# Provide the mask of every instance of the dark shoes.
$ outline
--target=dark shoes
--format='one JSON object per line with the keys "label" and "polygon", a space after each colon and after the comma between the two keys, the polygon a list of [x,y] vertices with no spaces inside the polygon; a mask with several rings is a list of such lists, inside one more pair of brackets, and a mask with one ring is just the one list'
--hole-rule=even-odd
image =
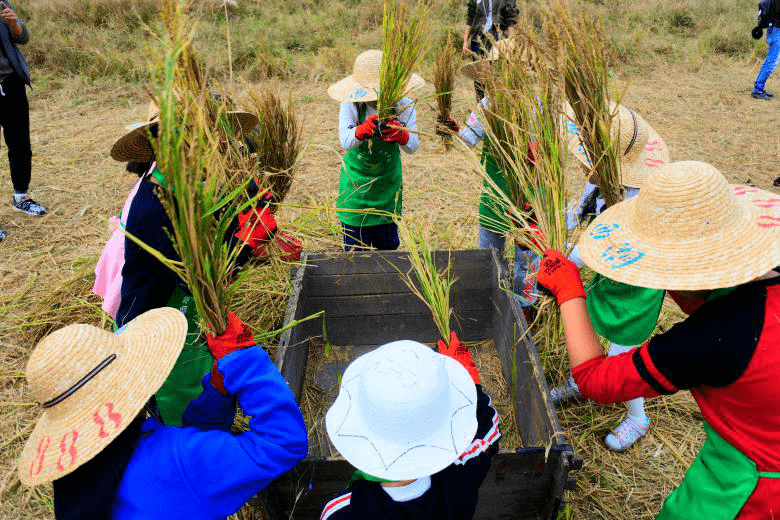
{"label": "dark shoes", "polygon": [[758,99],[766,100],[770,100],[773,96],[773,95],[765,91],[757,92],[753,91],[755,92],[752,92],[752,97]]}
{"label": "dark shoes", "polygon": [[19,201],[18,202],[14,197],[13,202],[13,206],[15,210],[25,213],[32,216],[40,216],[46,214],[47,210],[41,205],[29,198],[25,198]]}
{"label": "dark shoes", "polygon": [[0,242],[7,236],[3,230],[0,230]]}
{"label": "dark shoes", "polygon": [[773,183],[774,186],[780,186],[780,177],[779,177],[775,179]]}

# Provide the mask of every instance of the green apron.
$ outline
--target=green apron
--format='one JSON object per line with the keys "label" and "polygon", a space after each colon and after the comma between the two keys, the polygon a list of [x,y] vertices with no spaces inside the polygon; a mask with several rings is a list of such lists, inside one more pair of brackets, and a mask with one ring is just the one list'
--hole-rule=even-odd
{"label": "green apron", "polygon": [[586,287],[586,305],[595,331],[612,342],[626,346],[639,345],[648,339],[655,328],[665,295],[665,290],[641,288],[615,281],[596,273]]}
{"label": "green apron", "polygon": [[780,473],[758,472],[755,463],[715,432],[705,420],[706,441],[688,470],[682,484],[670,494],[655,520],[687,520],[694,519],[717,520],[733,520],[753,493],[758,481],[759,477],[780,478]]}
{"label": "green apron", "polygon": [[211,370],[213,359],[206,342],[201,335],[199,324],[200,319],[196,311],[193,298],[185,293],[178,285],[166,306],[179,309],[187,318],[188,328],[184,347],[168,377],[155,395],[158,407],[165,424],[182,426],[182,415],[190,401],[198,397],[202,391],[201,383],[203,376]]}
{"label": "green apron", "polygon": [[[507,205],[505,198],[509,190],[506,180],[490,150],[489,142],[484,142],[481,160],[487,175],[492,181],[485,180],[483,184],[483,190],[480,196],[479,217],[479,225],[489,230],[500,234],[504,234],[509,231],[510,227],[508,218]],[[497,192],[496,187],[501,190],[502,194]]]}
{"label": "green apron", "polygon": [[[383,215],[355,212],[339,212],[338,217],[346,225],[361,227],[379,225],[392,222],[392,215],[400,216],[402,211],[402,172],[399,144],[389,143],[379,139],[372,138],[361,143],[358,147],[347,151],[344,157],[341,171],[337,208],[356,210],[380,210],[390,215]],[[359,123],[365,120],[366,106],[362,103],[359,108]]]}

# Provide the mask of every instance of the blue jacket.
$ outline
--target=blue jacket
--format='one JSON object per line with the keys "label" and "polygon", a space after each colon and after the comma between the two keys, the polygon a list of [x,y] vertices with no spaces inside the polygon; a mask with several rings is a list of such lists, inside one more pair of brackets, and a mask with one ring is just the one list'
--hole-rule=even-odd
{"label": "blue jacket", "polygon": [[[204,392],[186,410],[183,420],[186,427],[165,426],[153,419],[147,419],[142,426],[142,435],[128,464],[118,488],[112,518],[117,519],[224,519],[235,512],[274,479],[295,466],[308,452],[308,444],[303,417],[286,382],[262,348],[252,347],[235,352],[217,361],[219,371],[225,376],[224,385],[233,398],[221,395],[211,386],[208,374],[203,379]],[[236,435],[229,432],[235,412],[236,396],[243,410],[249,417],[249,431]]]}
{"label": "blue jacket", "polygon": [[[0,22],[0,46],[2,46],[2,50],[8,59],[11,65],[22,80],[29,85],[30,81],[29,68],[22,54],[18,49],[13,40],[10,29],[5,23]],[[0,0],[3,3],[13,8],[9,0]]]}

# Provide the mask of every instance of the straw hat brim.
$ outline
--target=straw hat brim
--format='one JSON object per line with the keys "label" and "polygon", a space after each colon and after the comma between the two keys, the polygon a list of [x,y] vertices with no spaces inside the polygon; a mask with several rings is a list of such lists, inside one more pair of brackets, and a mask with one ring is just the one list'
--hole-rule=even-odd
{"label": "straw hat brim", "polygon": [[581,237],[578,244],[580,255],[587,266],[610,279],[639,287],[674,290],[700,290],[730,287],[748,282],[768,272],[780,263],[780,250],[775,232],[761,225],[760,213],[752,203],[745,200],[735,202],[742,206],[743,223],[725,227],[695,241],[688,241],[647,239],[631,227],[631,214],[640,198],[636,197],[619,203],[607,209],[595,219]]}
{"label": "straw hat brim", "polygon": [[[122,352],[116,352],[116,359],[67,399],[77,400],[79,404],[66,415],[56,415],[45,410],[23,448],[18,465],[20,480],[27,485],[34,486],[58,479],[72,472],[102,451],[132,422],[152,395],[160,388],[172,369],[183,347],[187,331],[187,320],[181,312],[172,308],[161,308],[148,311],[130,322],[118,335]],[[84,333],[84,337],[98,337],[103,334],[114,334],[86,325],[71,325],[75,334]]]}
{"label": "straw hat brim", "polygon": [[738,200],[744,200],[753,205],[759,215],[759,226],[780,235],[780,194],[758,189],[752,186],[738,185],[731,185]]}
{"label": "straw hat brim", "polygon": [[[368,102],[377,100],[377,89],[373,87],[364,85],[356,80],[351,75],[330,86],[327,91],[328,95],[334,100],[342,102]],[[425,85],[425,80],[417,74],[413,73],[410,78],[404,91],[406,95],[411,93]]]}
{"label": "straw hat brim", "polygon": [[474,81],[483,82],[488,78],[492,72],[492,63],[487,60],[479,60],[467,63],[466,63],[461,66],[459,71],[461,74]]}
{"label": "straw hat brim", "polygon": [[[158,124],[158,119],[145,123],[139,123],[127,126],[129,131],[115,142],[110,151],[111,158],[120,162],[147,162],[151,160],[154,153],[153,148],[149,140],[149,132],[152,127]],[[237,111],[226,112],[237,135],[243,135],[256,127],[259,121],[257,116],[249,112]]]}
{"label": "straw hat brim", "polygon": [[444,414],[448,419],[440,424],[427,438],[418,439],[412,444],[393,442],[387,439],[372,438],[359,412],[359,375],[370,358],[364,355],[353,362],[345,371],[338,397],[326,415],[326,426],[331,443],[346,460],[356,468],[372,476],[393,481],[416,479],[435,474],[453,463],[468,447],[472,442],[477,430],[476,410],[477,402],[476,388],[469,374],[461,364],[449,357],[443,357],[449,380],[449,413]]}
{"label": "straw hat brim", "polygon": [[[641,188],[643,182],[647,175],[658,168],[670,163],[669,148],[657,132],[638,113],[634,112],[638,124],[646,128],[648,135],[648,140],[638,160],[632,163],[620,161],[621,183],[625,186],[631,188]],[[590,169],[591,162],[581,142],[578,129],[574,117],[573,110],[569,104],[564,103],[564,123],[566,131],[567,146],[580,163]]]}

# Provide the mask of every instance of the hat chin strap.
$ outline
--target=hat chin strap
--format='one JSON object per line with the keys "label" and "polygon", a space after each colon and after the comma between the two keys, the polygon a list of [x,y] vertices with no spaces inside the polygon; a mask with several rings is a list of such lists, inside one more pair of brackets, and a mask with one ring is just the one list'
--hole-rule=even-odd
{"label": "hat chin strap", "polygon": [[45,409],[56,405],[63,401],[74,393],[83,386],[116,359],[116,354],[112,354],[104,360],[69,388],[57,396],[50,400],[40,404],[41,407]]}
{"label": "hat chin strap", "polygon": [[629,112],[632,118],[633,126],[633,134],[631,139],[624,151],[624,156],[628,154],[631,150],[635,144],[638,136],[638,122],[635,113],[629,109]]}

